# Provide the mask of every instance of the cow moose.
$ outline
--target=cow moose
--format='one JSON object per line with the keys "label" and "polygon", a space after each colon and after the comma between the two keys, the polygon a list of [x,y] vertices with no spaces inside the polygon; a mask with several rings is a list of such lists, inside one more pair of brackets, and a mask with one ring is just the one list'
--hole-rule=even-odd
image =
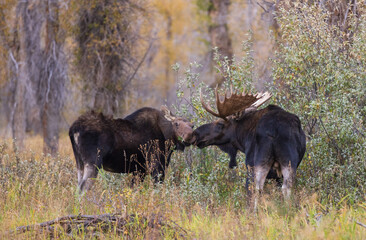
{"label": "cow moose", "polygon": [[201,94],[201,102],[204,109],[219,119],[211,123],[205,124],[194,130],[191,143],[201,148],[211,145],[216,145],[223,151],[229,154],[230,158],[229,168],[232,168],[237,165],[235,158],[238,150],[246,154],[246,165],[249,170],[248,178],[246,182],[247,190],[251,181],[254,181],[254,185],[257,191],[262,191],[264,184],[266,178],[279,178],[283,177],[282,192],[285,198],[289,198],[296,174],[296,171],[304,155],[306,148],[306,139],[299,118],[295,115],[286,111],[279,107],[274,105],[270,105],[260,110],[256,109],[271,98],[271,94],[267,92],[254,94],[237,93],[232,90],[230,94],[226,93],[223,100],[219,95],[216,87],[215,92],[216,102],[218,113],[214,112],[211,107],[204,102]]}
{"label": "cow moose", "polygon": [[165,169],[169,164],[172,152],[175,149],[183,151],[192,136],[193,130],[193,124],[181,117],[176,117],[164,106],[159,110],[146,107],[138,110],[123,119],[115,119],[105,116],[101,113],[89,112],[80,116],[72,125],[69,130],[69,134],[76,162],[78,174],[78,187],[80,192],[83,193],[91,187],[92,182],[88,179],[97,177],[99,169],[103,168],[104,170],[116,173],[132,173],[140,176],[142,181],[149,171],[155,182],[164,181]]}

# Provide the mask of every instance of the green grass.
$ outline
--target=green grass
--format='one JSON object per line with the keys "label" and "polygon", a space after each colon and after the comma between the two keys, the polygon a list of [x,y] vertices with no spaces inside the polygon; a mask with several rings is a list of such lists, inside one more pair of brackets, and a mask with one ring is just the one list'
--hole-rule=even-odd
{"label": "green grass", "polygon": [[[366,201],[350,203],[345,196],[343,201],[331,202],[331,195],[328,202],[318,200],[318,193],[299,186],[295,189],[294,200],[288,204],[283,202],[280,192],[273,183],[266,184],[266,191],[256,213],[246,207],[246,194],[244,186],[245,172],[240,165],[234,178],[227,169],[227,161],[219,156],[217,161],[213,162],[206,171],[196,162],[190,171],[185,165],[186,154],[175,153],[167,174],[167,179],[163,184],[155,186],[148,180],[131,188],[129,183],[131,176],[104,172],[99,175],[93,188],[80,201],[76,193],[76,168],[70,144],[66,138],[61,141],[60,155],[56,157],[45,156],[41,152],[42,144],[35,144],[41,140],[35,137],[27,146],[33,149],[15,154],[10,148],[11,144],[7,142],[7,147],[1,152],[0,179],[0,237],[19,226],[29,225],[54,219],[60,216],[86,214],[122,213],[127,215],[146,216],[159,215],[174,222],[187,231],[186,238],[194,239],[366,239],[366,228],[358,225],[356,221],[366,224]],[[131,223],[127,229],[124,237],[136,239],[157,238],[173,239],[182,237],[171,229],[158,230],[145,226],[143,222],[136,221]],[[21,239],[47,239],[46,235],[33,235],[28,233],[11,236]],[[119,236],[112,232],[99,235],[99,239],[119,239]],[[58,238],[70,238],[69,236],[61,234]],[[80,234],[77,238],[84,239],[86,235]]]}

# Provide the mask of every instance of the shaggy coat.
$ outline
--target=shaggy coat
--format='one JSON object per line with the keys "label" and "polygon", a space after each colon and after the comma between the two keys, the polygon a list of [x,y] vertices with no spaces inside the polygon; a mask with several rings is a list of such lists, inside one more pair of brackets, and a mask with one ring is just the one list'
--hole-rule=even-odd
{"label": "shaggy coat", "polygon": [[173,149],[184,150],[185,145],[178,138],[188,141],[193,133],[192,124],[182,118],[175,117],[173,121],[167,119],[163,112],[152,108],[143,108],[122,119],[115,119],[105,116],[101,113],[90,112],[80,116],[70,127],[69,134],[75,156],[78,172],[78,184],[81,191],[89,188],[87,181],[90,178],[97,178],[98,169],[104,168],[104,170],[117,173],[132,173],[140,175],[143,178],[149,172],[156,182],[164,180],[165,173],[165,169],[169,164],[170,159]]}
{"label": "shaggy coat", "polygon": [[278,178],[283,176],[284,180],[282,186],[284,195],[289,196],[291,188],[293,184],[297,169],[304,155],[306,148],[306,139],[299,118],[295,115],[286,111],[279,107],[274,105],[270,105],[264,109],[248,111],[238,118],[230,118],[226,121],[221,119],[211,123],[203,125],[196,129],[193,134],[192,143],[201,148],[211,145],[216,145],[222,150],[230,155],[230,168],[237,166],[236,155],[238,150],[242,151],[246,156],[246,166],[251,170],[247,181],[247,187],[253,178],[257,190],[263,189],[265,177]]}

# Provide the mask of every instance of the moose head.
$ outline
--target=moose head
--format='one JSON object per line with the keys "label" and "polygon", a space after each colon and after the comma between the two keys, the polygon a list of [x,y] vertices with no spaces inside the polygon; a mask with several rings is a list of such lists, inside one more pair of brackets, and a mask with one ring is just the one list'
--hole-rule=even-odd
{"label": "moose head", "polygon": [[239,118],[243,116],[243,113],[256,109],[270,99],[272,95],[268,92],[251,94],[253,93],[245,93],[245,89],[240,93],[234,92],[232,86],[226,93],[224,96],[219,96],[218,91],[218,86],[215,90],[217,113],[207,104],[203,101],[202,90],[200,96],[201,104],[205,110],[214,116],[218,117],[219,119],[211,123],[203,125],[198,128],[194,131],[192,139],[194,144],[201,148],[211,145],[220,145],[228,143],[232,139],[235,134],[235,124]]}

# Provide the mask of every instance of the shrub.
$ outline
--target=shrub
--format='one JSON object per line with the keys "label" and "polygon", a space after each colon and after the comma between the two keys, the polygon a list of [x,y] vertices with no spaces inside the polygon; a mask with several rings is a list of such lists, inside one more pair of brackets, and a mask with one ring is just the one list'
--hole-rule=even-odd
{"label": "shrub", "polygon": [[[301,174],[300,183],[313,191],[319,191],[322,198],[338,201],[347,195],[350,199],[359,201],[364,199],[366,190],[366,166],[365,162],[366,152],[365,112],[366,66],[366,27],[365,15],[361,14],[358,16],[350,14],[348,18],[350,28],[345,32],[340,27],[330,24],[331,13],[317,4],[310,5],[296,2],[293,7],[280,9],[277,19],[281,27],[281,38],[277,41],[278,47],[273,64],[273,80],[272,90],[275,94],[275,101],[279,104],[300,117],[307,136],[307,154],[300,169]],[[359,7],[360,14],[366,9]]]}
{"label": "shrub", "polygon": [[[366,173],[366,134],[365,130],[366,100],[366,65],[366,22],[363,13],[363,6],[359,6],[360,13],[356,16],[349,13],[347,34],[338,26],[330,24],[331,13],[317,4],[310,5],[296,2],[292,8],[279,8],[277,20],[281,27],[281,37],[277,39],[277,49],[272,63],[273,71],[273,82],[266,87],[274,94],[272,102],[299,116],[302,122],[307,138],[307,152],[298,171],[298,186],[305,189],[310,193],[317,192],[321,200],[329,203],[336,202],[346,199],[351,202],[358,202],[365,199]],[[200,89],[204,89],[208,98],[204,100],[215,106],[213,90],[200,81],[199,71],[200,65],[194,62],[185,71],[179,85],[177,107],[178,114],[190,116],[197,126],[214,120],[202,107],[199,98]],[[243,57],[239,60],[234,59],[221,61],[216,56],[217,64],[217,69],[226,79],[220,91],[231,85],[240,92],[244,87],[248,90],[253,90],[257,77],[254,73],[255,66],[251,52],[251,38],[243,44]],[[227,162],[228,157],[214,147],[201,150],[192,150],[185,154],[188,165],[194,167],[196,174],[200,175],[215,172],[214,167],[220,158]],[[205,178],[200,177],[201,183],[210,184]],[[183,91],[181,86],[187,86],[187,90]],[[179,71],[179,66],[175,66],[175,70]],[[215,174],[221,174],[226,171],[220,171]],[[214,182],[218,179],[208,178]]]}

